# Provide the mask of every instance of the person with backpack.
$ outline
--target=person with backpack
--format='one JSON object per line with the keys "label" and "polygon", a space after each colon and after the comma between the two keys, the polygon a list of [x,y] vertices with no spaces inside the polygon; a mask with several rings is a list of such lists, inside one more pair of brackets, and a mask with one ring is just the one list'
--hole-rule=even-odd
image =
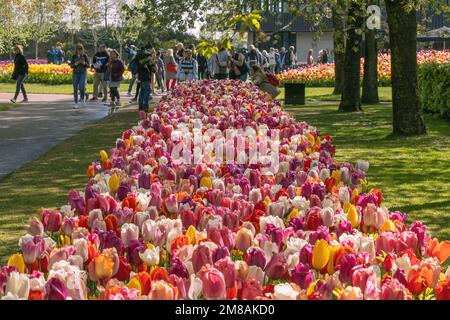
{"label": "person with backpack", "polygon": [[[71,65],[70,65],[73,70],[73,74],[72,76],[73,80],[74,96],[74,104],[73,108],[78,110],[78,103],[80,100],[84,107],[85,102],[85,84],[86,86],[87,69],[90,67],[89,58],[84,51],[84,46],[81,44],[77,44],[75,52],[71,60]],[[80,99],[78,98],[78,91],[80,94]]]}
{"label": "person with backpack", "polygon": [[135,54],[131,59],[128,65],[128,69],[131,73],[132,77],[129,85],[127,94],[128,96],[132,96],[132,92],[135,82],[136,84],[137,78],[137,64],[135,60]]}
{"label": "person with backpack", "polygon": [[140,90],[138,99],[139,109],[147,112],[149,107],[149,101],[152,100],[150,82],[152,78],[152,69],[155,68],[156,62],[152,58],[150,49],[154,48],[149,44],[141,48],[137,53],[135,58],[137,63],[137,67],[138,79],[140,82]]}
{"label": "person with backpack", "polygon": [[107,66],[110,82],[109,80],[110,95],[111,101],[110,106],[112,107],[120,105],[120,96],[119,89],[121,81],[123,81],[123,75],[125,70],[125,66],[123,62],[120,58],[120,56],[116,49],[112,49],[110,55],[110,61]]}
{"label": "person with backpack", "polygon": [[192,50],[188,49],[184,51],[185,57],[180,60],[178,66],[177,75],[177,79],[179,82],[192,81],[197,80],[198,78],[198,66],[197,62],[192,56]]}
{"label": "person with backpack", "polygon": [[275,75],[264,72],[260,66],[254,65],[252,68],[252,74],[251,79],[253,83],[261,90],[271,95],[272,98],[274,99],[279,95],[280,91],[278,88],[279,82]]}
{"label": "person with backpack", "polygon": [[103,91],[103,97],[102,102],[106,102],[107,98],[108,90],[108,85],[106,81],[107,77],[105,79],[105,73],[107,73],[107,65],[109,62],[110,57],[106,49],[108,48],[103,44],[99,46],[99,50],[95,54],[93,58],[92,64],[92,68],[95,70],[93,84],[93,96],[91,101],[97,101],[99,94],[99,85],[101,84]]}
{"label": "person with backpack", "polygon": [[14,48],[15,57],[14,58],[14,69],[11,78],[16,81],[16,88],[14,97],[10,101],[15,104],[20,92],[22,90],[23,98],[23,102],[28,102],[27,94],[24,86],[24,82],[28,74],[28,70],[29,68],[28,63],[23,53],[23,47],[20,45],[15,45]]}
{"label": "person with backpack", "polygon": [[245,82],[246,81],[248,76],[249,70],[248,66],[245,60],[245,49],[242,49],[241,52],[235,52],[233,47],[232,49],[232,58],[231,62],[232,66],[232,72],[230,72],[230,77],[231,79],[233,75],[233,79],[240,80]]}

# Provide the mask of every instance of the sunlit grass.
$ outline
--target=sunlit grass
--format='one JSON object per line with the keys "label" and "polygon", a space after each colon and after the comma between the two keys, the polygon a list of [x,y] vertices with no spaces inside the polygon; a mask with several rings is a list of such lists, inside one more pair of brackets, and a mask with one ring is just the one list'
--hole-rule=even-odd
{"label": "sunlit grass", "polygon": [[336,159],[340,161],[348,161],[354,163],[359,159],[370,161],[370,168],[368,174],[368,179],[371,185],[382,190],[385,198],[385,205],[394,210],[399,210],[408,214],[412,220],[421,220],[428,225],[435,235],[440,239],[450,239],[450,123],[444,120],[426,116],[428,135],[417,137],[400,137],[391,135],[392,125],[392,107],[388,105],[364,106],[364,112],[354,113],[337,113],[337,103],[326,105],[314,105],[298,106],[285,108],[295,114],[298,121],[303,120],[317,127],[321,135],[331,135],[336,146]]}
{"label": "sunlit grass", "polygon": [[[317,100],[324,101],[340,101],[340,95],[332,95],[334,88],[328,87],[309,87],[307,86],[305,90],[305,95],[307,99]],[[392,101],[392,96],[391,98],[392,92],[391,87],[379,87],[379,95],[380,101]],[[284,97],[284,87],[280,87],[280,94],[277,98],[283,101]]]}

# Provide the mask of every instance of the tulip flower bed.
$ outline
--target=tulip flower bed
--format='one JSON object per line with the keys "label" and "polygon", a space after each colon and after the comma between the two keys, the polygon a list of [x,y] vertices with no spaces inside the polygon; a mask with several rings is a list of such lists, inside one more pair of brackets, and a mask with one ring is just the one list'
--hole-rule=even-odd
{"label": "tulip flower bed", "polygon": [[[101,160],[92,162],[87,171],[89,179],[83,192],[74,190],[69,192],[68,203],[57,210],[40,209],[40,217],[31,218],[27,232],[19,241],[22,252],[10,256],[7,266],[0,269],[0,295],[5,299],[312,299],[449,299],[450,271],[441,267],[450,254],[450,242],[433,239],[421,221],[406,225],[406,214],[384,208],[381,190],[369,189],[365,176],[369,164],[359,160],[356,165],[338,162],[333,158],[335,151],[331,137],[318,135],[316,129],[303,122],[297,122],[281,108],[279,101],[271,100],[251,84],[231,81],[202,81],[179,86],[159,103],[151,114],[142,116],[137,126],[125,131],[110,152],[100,151]],[[260,135],[265,127],[271,137],[279,133],[279,170],[271,176],[263,164],[221,164],[210,159],[195,165],[178,163],[172,156],[172,151],[184,136],[179,132],[202,132],[205,140],[214,144],[218,135],[205,133],[207,129],[223,131],[231,128],[252,128],[259,131],[257,143],[260,147],[269,143]],[[207,149],[203,159],[211,156]]]}
{"label": "tulip flower bed", "polygon": [[[330,63],[328,64],[319,64],[311,66],[307,66],[285,71],[278,75],[278,77],[281,83],[288,83],[305,82],[308,86],[317,87],[321,87],[334,86],[335,79],[334,68],[334,63]],[[433,63],[445,63],[450,62],[450,50],[441,51],[431,50],[424,50],[417,52],[417,60],[418,64]],[[381,86],[390,86],[391,76],[391,66],[390,55],[386,54],[379,54],[378,59],[378,73],[379,81]],[[364,59],[361,59],[361,76],[363,76],[363,71]]]}
{"label": "tulip flower bed", "polygon": [[[72,84],[72,69],[69,65],[65,64],[57,65],[53,64],[31,63],[29,65],[29,73],[27,77],[26,82],[31,83],[37,83],[54,85],[63,84]],[[14,67],[13,63],[8,63],[4,64],[0,64],[0,83],[8,82],[11,81],[11,77]],[[93,72],[90,70],[88,70],[88,82],[92,84],[93,78]],[[132,77],[129,71],[125,71],[124,78],[128,80]]]}

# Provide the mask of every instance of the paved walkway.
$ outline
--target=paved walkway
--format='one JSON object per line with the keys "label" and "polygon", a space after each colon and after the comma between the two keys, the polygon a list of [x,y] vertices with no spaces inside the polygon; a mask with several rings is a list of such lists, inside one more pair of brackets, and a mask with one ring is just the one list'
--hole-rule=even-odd
{"label": "paved walkway", "polygon": [[[92,122],[103,118],[112,113],[110,108],[100,102],[88,102],[85,107],[76,110],[72,109],[72,95],[48,94],[29,94],[29,103],[21,104],[9,110],[0,112],[0,179],[12,172],[26,163],[34,160],[61,142],[72,136]],[[137,110],[137,106],[126,105],[125,101],[129,100],[126,94],[122,94],[122,106],[117,110]],[[8,102],[12,94],[0,93],[0,103]],[[155,95],[152,100],[152,104],[159,102],[161,96]]]}
{"label": "paved walkway", "polygon": [[[0,179],[26,163],[35,159],[62,141],[70,137],[93,121],[104,118],[111,113],[110,108],[100,103],[88,103],[85,108],[76,110],[72,109],[72,96],[68,95],[29,95],[30,103],[20,105],[12,109],[0,112]],[[0,102],[9,101],[11,94],[6,94],[0,93]]]}

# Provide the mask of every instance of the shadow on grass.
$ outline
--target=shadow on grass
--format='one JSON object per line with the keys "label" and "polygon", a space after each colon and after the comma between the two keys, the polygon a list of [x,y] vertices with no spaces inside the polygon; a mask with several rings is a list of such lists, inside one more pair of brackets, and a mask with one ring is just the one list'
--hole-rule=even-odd
{"label": "shadow on grass", "polygon": [[87,127],[74,136],[66,140],[36,160],[22,167],[0,180],[0,262],[4,264],[6,257],[18,249],[17,241],[19,237],[25,235],[24,226],[30,217],[37,214],[40,207],[57,208],[67,203],[67,195],[70,190],[75,189],[83,190],[87,180],[86,171],[89,164],[99,158],[99,151],[103,149],[108,150],[114,146],[115,141],[123,131],[135,125],[138,120],[137,112],[121,112],[114,114]]}
{"label": "shadow on grass", "polygon": [[336,146],[336,160],[354,162],[359,159],[369,160],[370,166],[367,176],[369,183],[374,187],[379,188],[383,191],[385,199],[384,205],[408,213],[412,220],[421,220],[428,225],[435,235],[442,239],[450,239],[450,200],[450,166],[450,122],[430,116],[425,116],[428,130],[428,135],[404,137],[392,134],[392,107],[388,105],[363,106],[363,111],[354,113],[341,113],[337,111],[337,102],[328,104],[297,106],[286,106],[286,110],[294,114],[299,121],[305,121],[318,128],[321,135],[331,135]]}

